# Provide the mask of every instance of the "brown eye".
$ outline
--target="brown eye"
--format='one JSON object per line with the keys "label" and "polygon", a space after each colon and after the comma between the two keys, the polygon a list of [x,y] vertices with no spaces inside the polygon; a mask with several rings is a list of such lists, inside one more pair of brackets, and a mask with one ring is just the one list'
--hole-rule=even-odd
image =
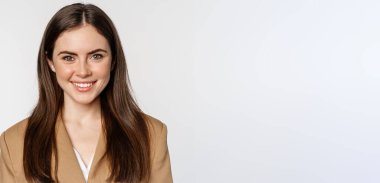
{"label": "brown eye", "polygon": [[61,58],[64,60],[67,61],[74,61],[74,58],[71,56],[65,56]]}
{"label": "brown eye", "polygon": [[99,60],[103,58],[103,55],[99,54],[94,54],[93,56],[92,54],[92,59],[97,60]]}

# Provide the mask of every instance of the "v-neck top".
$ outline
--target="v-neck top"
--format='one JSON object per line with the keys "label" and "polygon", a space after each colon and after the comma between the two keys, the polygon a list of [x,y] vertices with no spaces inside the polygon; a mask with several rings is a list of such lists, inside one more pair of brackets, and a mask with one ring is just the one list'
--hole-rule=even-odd
{"label": "v-neck top", "polygon": [[85,179],[86,183],[88,182],[88,177],[91,167],[93,161],[93,157],[95,156],[92,156],[90,161],[87,167],[86,166],[82,158],[81,157],[80,153],[74,148],[73,148],[77,159],[83,174]]}

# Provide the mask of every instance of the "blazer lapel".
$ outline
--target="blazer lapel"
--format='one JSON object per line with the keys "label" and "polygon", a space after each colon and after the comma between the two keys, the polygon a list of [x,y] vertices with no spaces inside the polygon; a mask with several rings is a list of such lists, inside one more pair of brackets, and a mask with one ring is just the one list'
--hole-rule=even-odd
{"label": "blazer lapel", "polygon": [[58,161],[58,168],[57,172],[59,181],[62,182],[68,182],[85,183],[85,180],[81,169],[78,161],[75,154],[70,138],[66,129],[64,125],[60,115],[58,115],[58,118],[56,124],[56,139],[57,143]]}
{"label": "blazer lapel", "polygon": [[105,156],[106,148],[106,140],[105,135],[103,131],[101,131],[98,141],[97,145],[92,164],[90,170],[88,179],[88,183],[97,182],[106,182],[107,179],[109,175],[109,168],[108,163]]}

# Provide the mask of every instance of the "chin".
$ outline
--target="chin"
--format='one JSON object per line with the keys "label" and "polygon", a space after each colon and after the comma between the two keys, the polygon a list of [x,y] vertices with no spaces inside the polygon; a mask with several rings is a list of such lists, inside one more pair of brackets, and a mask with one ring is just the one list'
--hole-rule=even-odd
{"label": "chin", "polygon": [[96,101],[97,98],[92,98],[88,99],[74,99],[74,103],[75,102],[79,104],[86,105],[92,104],[95,100]]}
{"label": "chin", "polygon": [[86,96],[70,95],[66,95],[68,96],[64,96],[68,98],[68,100],[72,100],[72,104],[73,103],[84,105],[88,105],[91,104],[97,100],[98,98],[99,97],[91,96]]}

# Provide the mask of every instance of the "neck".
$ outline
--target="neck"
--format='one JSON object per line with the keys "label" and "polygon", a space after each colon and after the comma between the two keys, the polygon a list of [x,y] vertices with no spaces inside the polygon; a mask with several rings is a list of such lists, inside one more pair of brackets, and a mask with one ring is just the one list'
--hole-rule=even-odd
{"label": "neck", "polygon": [[101,112],[100,99],[98,98],[89,104],[80,104],[75,102],[71,100],[64,100],[64,102],[62,110],[62,116],[66,125],[68,124],[72,125],[89,126],[87,125],[93,126],[95,121],[96,122],[97,122],[99,126],[101,122]]}

